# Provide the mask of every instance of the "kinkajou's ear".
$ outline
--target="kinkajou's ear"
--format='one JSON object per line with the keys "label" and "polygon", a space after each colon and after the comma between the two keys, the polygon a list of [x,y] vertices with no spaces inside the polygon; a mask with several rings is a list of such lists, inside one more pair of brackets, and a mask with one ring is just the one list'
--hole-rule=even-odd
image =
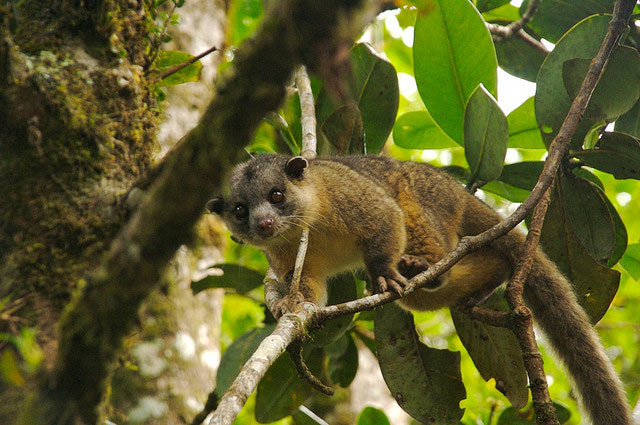
{"label": "kinkajou's ear", "polygon": [[223,208],[223,199],[218,197],[210,200],[206,203],[206,208],[208,212],[213,213],[219,214],[222,212]]}
{"label": "kinkajou's ear", "polygon": [[304,158],[300,156],[297,156],[292,158],[286,163],[285,168],[285,173],[291,178],[300,178],[302,175],[304,170],[308,165],[308,161]]}

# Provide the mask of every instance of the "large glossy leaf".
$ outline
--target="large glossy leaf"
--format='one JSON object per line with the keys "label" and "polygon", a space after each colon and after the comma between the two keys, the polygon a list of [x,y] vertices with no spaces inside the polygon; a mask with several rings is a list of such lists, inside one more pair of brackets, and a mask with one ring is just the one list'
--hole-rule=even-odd
{"label": "large glossy leaf", "polygon": [[364,408],[357,418],[356,425],[390,425],[390,422],[386,415],[382,410],[369,406]]}
{"label": "large glossy leaf", "polygon": [[545,219],[540,240],[544,250],[572,283],[579,302],[588,314],[593,324],[598,322],[607,310],[617,291],[620,277],[620,273],[601,265],[591,257],[580,241],[574,230],[572,222],[567,213],[560,186],[556,183]]}
{"label": "large glossy leaf", "polygon": [[562,178],[559,188],[562,194],[562,200],[567,217],[571,220],[572,226],[576,234],[588,253],[595,259],[601,263],[606,263],[615,248],[615,229],[613,220],[603,194],[596,186],[586,180],[568,174]]}
{"label": "large glossy leaf", "polygon": [[533,189],[544,167],[544,162],[538,161],[524,161],[517,163],[511,164],[504,166],[501,174],[499,180],[521,189],[529,191]]}
{"label": "large glossy leaf", "polygon": [[640,137],[640,100],[629,111],[618,118],[615,122],[615,131],[625,133],[635,137]]}
{"label": "large glossy leaf", "polygon": [[[298,408],[315,390],[304,380],[299,377],[289,356],[284,355],[279,357],[269,369],[258,385],[256,397],[255,417],[258,422],[267,423],[275,421],[294,413]],[[319,376],[322,368],[323,356],[323,350],[307,348],[303,353],[304,361],[315,376]]]}
{"label": "large glossy leaf", "polygon": [[622,266],[632,277],[636,280],[640,279],[640,244],[636,243],[628,246],[625,254],[620,262]]}
{"label": "large glossy leaf", "polygon": [[365,136],[366,149],[368,153],[379,153],[384,145],[393,127],[398,109],[399,97],[399,89],[396,71],[390,63],[377,55],[369,45],[363,44],[357,44],[352,51],[351,57],[353,72],[352,92],[361,113]]}
{"label": "large glossy leaf", "polygon": [[233,381],[237,376],[246,362],[255,351],[262,341],[274,331],[276,325],[268,325],[263,328],[253,329],[246,333],[232,343],[222,355],[216,378],[216,392],[220,397],[230,387]]}
{"label": "large glossy leaf", "polygon": [[[471,319],[468,315],[455,309],[451,309],[452,318],[459,336],[482,377],[487,381],[494,377],[496,388],[506,396],[514,407],[519,409],[525,406],[528,400],[527,374],[525,369],[519,344],[513,333],[509,329],[491,326],[479,321]],[[495,293],[483,303],[483,306],[492,310],[509,311],[508,306],[502,295]]]}
{"label": "large glossy leaf", "polygon": [[546,56],[546,53],[536,48],[521,38],[520,36],[511,37],[504,41],[500,41],[495,43],[496,52],[499,66],[510,74],[523,79],[534,82],[536,81],[538,71]]}
{"label": "large glossy leaf", "polygon": [[[637,101],[640,95],[640,55],[637,50],[626,46],[619,46],[613,51],[604,73],[598,82],[591,97],[587,108],[584,113],[584,117],[594,122],[614,119],[630,110]],[[563,80],[567,93],[572,100],[577,94],[591,62],[591,58],[575,58],[566,61],[563,65]]]}
{"label": "large glossy leaf", "polygon": [[[601,44],[608,27],[610,16],[591,16],[578,24],[560,39],[553,50],[547,56],[540,69],[537,79],[537,87],[535,97],[535,112],[538,123],[543,132],[543,140],[549,144],[558,131],[570,107],[571,99],[565,89],[562,72],[564,62],[576,58],[589,58],[595,56]],[[583,120],[574,136],[571,146],[575,148],[582,145],[582,139],[594,123],[588,120]]]}
{"label": "large glossy leaf", "polygon": [[467,396],[461,378],[459,362],[460,362],[460,353],[434,349],[421,343],[415,329],[412,314],[393,304],[388,304],[375,309],[374,318],[377,355],[382,373],[386,383],[397,402],[403,409],[418,421],[430,424],[458,424],[464,412],[459,407],[459,402]]}
{"label": "large glossy leaf", "polygon": [[587,165],[602,171],[613,174],[616,179],[625,179],[629,178],[640,179],[640,141],[637,139],[624,133],[613,132],[603,134],[595,149],[591,149],[582,151],[578,151],[572,154],[575,157],[580,159]]}
{"label": "large glossy leaf", "polygon": [[471,170],[471,180],[492,181],[500,176],[504,163],[508,140],[508,133],[507,120],[494,98],[480,84],[470,97],[465,109],[464,128],[465,156]]}
{"label": "large glossy leaf", "polygon": [[482,190],[487,191],[502,197],[510,201],[510,202],[521,203],[526,199],[530,192],[530,191],[521,189],[510,185],[498,180],[496,180],[486,184],[482,186]]}
{"label": "large glossy leaf", "polygon": [[321,133],[326,139],[323,143],[318,145],[318,154],[327,156],[330,155],[360,154],[364,154],[364,133],[362,120],[358,106],[354,102],[340,107],[325,120],[320,129]]}
{"label": "large glossy leaf", "polygon": [[[357,44],[351,52],[352,78],[346,85],[352,98],[359,110],[364,131],[366,149],[367,153],[375,154],[380,152],[386,141],[395,121],[399,102],[399,91],[396,71],[390,63],[376,54],[374,50],[367,44]],[[323,128],[327,119],[343,105],[336,104],[336,100],[323,89],[318,96],[316,104],[316,114],[319,126]]]}
{"label": "large glossy leaf", "polygon": [[393,129],[393,139],[395,144],[403,148],[410,149],[437,149],[454,147],[458,146],[455,141],[445,134],[434,121],[427,111],[412,111],[401,115],[396,122]]}
{"label": "large glossy leaf", "polygon": [[539,127],[536,119],[534,107],[534,96],[524,102],[517,108],[510,113],[507,117],[509,132],[509,141],[508,146],[512,148],[537,149],[544,149],[545,147]]}
{"label": "large glossy leaf", "polygon": [[[583,19],[593,14],[612,13],[615,0],[545,0],[540,2],[539,7],[528,25],[533,29],[541,36],[551,42],[556,43],[570,28]],[[523,14],[530,0],[525,0],[522,4],[520,10]]]}
{"label": "large glossy leaf", "polygon": [[469,1],[425,0],[423,9],[419,11],[414,32],[414,73],[419,93],[431,115],[438,124],[452,139],[462,145],[463,138],[464,110],[468,98],[481,82],[492,95],[496,96],[497,72],[497,61],[493,42],[481,16]]}
{"label": "large glossy leaf", "polygon": [[245,293],[262,284],[264,277],[260,272],[235,264],[229,263],[215,266],[223,271],[223,275],[210,275],[200,280],[191,283],[191,288],[194,294],[206,289],[213,288],[231,288],[235,289],[240,293]]}

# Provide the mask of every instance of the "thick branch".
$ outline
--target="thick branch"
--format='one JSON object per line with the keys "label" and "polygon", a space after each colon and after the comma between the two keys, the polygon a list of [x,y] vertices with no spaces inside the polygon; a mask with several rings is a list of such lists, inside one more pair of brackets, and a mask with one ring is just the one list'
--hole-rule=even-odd
{"label": "thick branch", "polygon": [[231,386],[223,396],[215,412],[208,417],[205,423],[209,425],[216,425],[231,424],[246,402],[247,398],[253,391],[270,366],[276,360],[286,347],[302,334],[315,313],[317,306],[311,303],[303,303],[301,309],[294,314],[286,314],[279,320],[276,328],[272,334],[265,339],[243,367],[240,373]]}

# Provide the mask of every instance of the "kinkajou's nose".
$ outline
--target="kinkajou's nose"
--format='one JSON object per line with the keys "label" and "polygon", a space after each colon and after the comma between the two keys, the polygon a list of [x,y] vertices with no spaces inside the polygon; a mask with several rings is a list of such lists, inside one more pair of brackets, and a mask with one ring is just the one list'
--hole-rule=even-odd
{"label": "kinkajou's nose", "polygon": [[275,221],[271,218],[264,218],[266,219],[262,219],[259,223],[259,226],[262,231],[268,231],[272,230],[274,222]]}

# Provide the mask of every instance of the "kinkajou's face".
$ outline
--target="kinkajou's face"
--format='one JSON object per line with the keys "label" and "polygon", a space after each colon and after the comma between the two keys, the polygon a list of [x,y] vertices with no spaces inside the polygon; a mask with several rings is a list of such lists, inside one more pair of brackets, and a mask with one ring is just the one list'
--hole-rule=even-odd
{"label": "kinkajou's face", "polygon": [[296,194],[300,190],[285,172],[288,157],[272,155],[264,155],[239,165],[231,173],[229,188],[229,195],[209,201],[208,208],[220,215],[235,238],[252,245],[263,248],[279,243],[294,243],[302,228],[305,218]]}

